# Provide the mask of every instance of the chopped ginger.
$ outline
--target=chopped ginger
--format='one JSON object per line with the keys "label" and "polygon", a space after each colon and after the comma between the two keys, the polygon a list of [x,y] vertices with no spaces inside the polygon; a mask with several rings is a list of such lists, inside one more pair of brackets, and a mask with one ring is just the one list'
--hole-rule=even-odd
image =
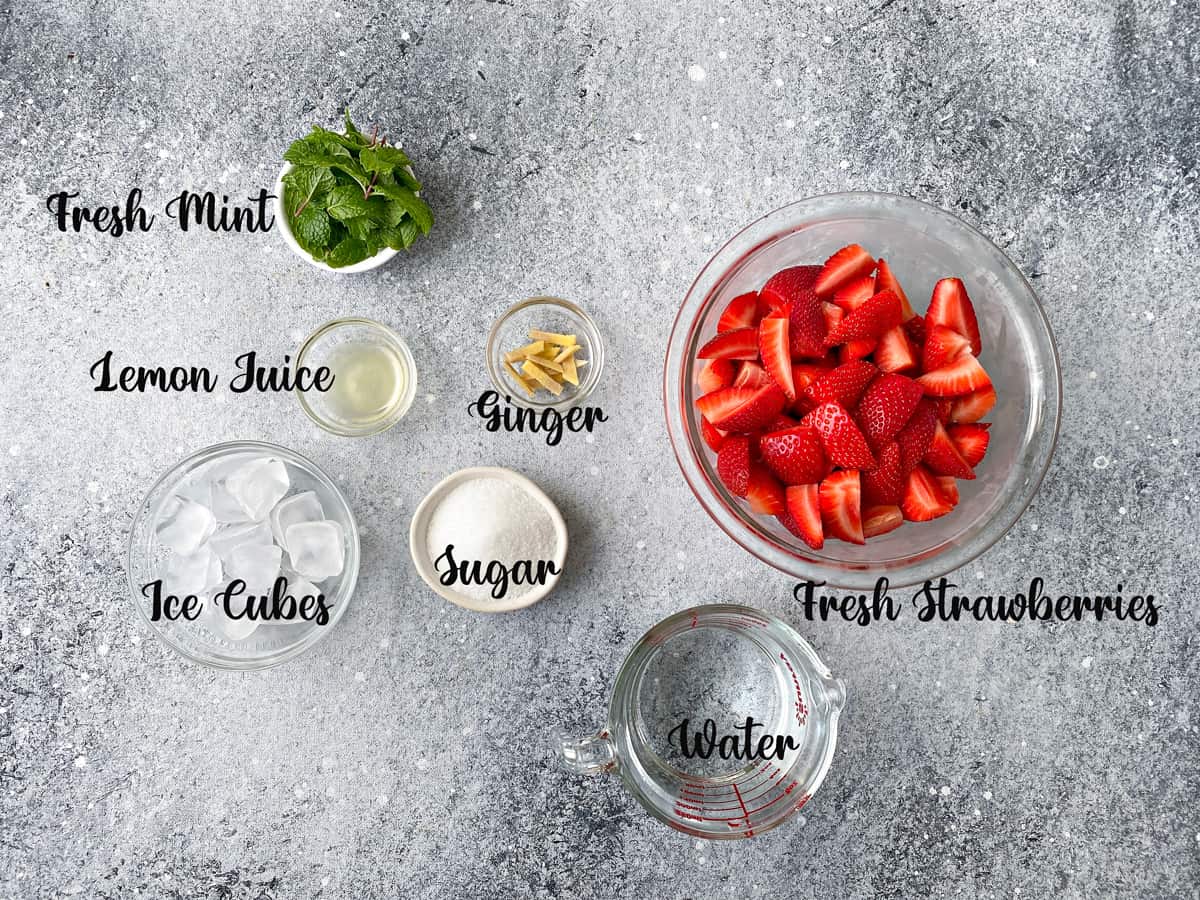
{"label": "chopped ginger", "polygon": [[536,382],[557,397],[562,393],[563,387],[535,362],[527,359],[521,366],[521,370],[524,375]]}
{"label": "chopped ginger", "polygon": [[526,346],[510,352],[505,355],[505,361],[511,363],[520,361],[528,357],[540,354],[545,348],[545,343],[540,340],[535,340],[534,342]]}
{"label": "chopped ginger", "polygon": [[579,386],[579,381],[577,369],[577,363],[574,357],[572,355],[566,359],[562,365],[562,374],[565,381],[575,386]]}
{"label": "chopped ginger", "polygon": [[531,330],[529,334],[532,340],[540,340],[547,343],[557,344],[561,347],[565,347],[577,343],[576,335],[570,335],[547,332],[536,330]]}
{"label": "chopped ginger", "polygon": [[504,366],[510,376],[526,393],[531,398],[535,395],[536,387],[532,384],[506,359]]}
{"label": "chopped ginger", "polygon": [[562,348],[553,358],[556,363],[562,363],[581,349],[577,344]]}

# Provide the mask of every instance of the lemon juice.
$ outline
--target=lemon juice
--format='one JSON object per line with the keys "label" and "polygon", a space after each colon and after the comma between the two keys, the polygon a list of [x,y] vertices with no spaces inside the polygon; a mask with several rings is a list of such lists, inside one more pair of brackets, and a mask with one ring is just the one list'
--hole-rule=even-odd
{"label": "lemon juice", "polygon": [[404,396],[407,385],[408,373],[404,362],[396,352],[386,345],[370,342],[352,342],[333,348],[326,364],[335,377],[327,397],[330,410],[340,421],[353,428],[368,427],[389,416]]}

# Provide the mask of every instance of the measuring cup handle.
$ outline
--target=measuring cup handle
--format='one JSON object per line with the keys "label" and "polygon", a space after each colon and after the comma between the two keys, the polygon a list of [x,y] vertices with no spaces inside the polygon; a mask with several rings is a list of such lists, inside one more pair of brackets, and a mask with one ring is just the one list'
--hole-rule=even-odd
{"label": "measuring cup handle", "polygon": [[606,732],[581,738],[571,738],[563,730],[555,728],[551,736],[553,747],[561,762],[568,770],[578,774],[595,775],[615,769],[617,763],[614,745]]}
{"label": "measuring cup handle", "polygon": [[845,705],[847,697],[846,688],[844,681],[829,674],[822,679],[826,705],[831,712],[840,712]]}

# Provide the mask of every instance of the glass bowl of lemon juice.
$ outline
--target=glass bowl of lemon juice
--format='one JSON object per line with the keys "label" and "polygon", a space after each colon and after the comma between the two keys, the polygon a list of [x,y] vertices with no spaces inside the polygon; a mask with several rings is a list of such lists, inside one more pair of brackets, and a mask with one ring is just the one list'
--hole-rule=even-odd
{"label": "glass bowl of lemon juice", "polygon": [[323,429],[342,436],[365,436],[380,433],[392,427],[407,413],[415,395],[417,378],[414,359],[406,343],[388,327],[372,320],[361,318],[341,318],[321,326],[305,341],[295,359],[295,366],[314,372],[320,367],[326,367],[333,376],[328,390],[297,391],[298,400],[307,415]]}

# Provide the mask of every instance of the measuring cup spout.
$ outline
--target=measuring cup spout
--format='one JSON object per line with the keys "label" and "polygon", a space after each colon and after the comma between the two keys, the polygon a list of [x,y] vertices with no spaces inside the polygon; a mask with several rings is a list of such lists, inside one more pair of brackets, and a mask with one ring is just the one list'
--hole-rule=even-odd
{"label": "measuring cup spout", "polygon": [[847,697],[845,682],[835,677],[830,674],[822,679],[827,708],[832,712],[840,712],[845,705]]}
{"label": "measuring cup spout", "polygon": [[551,737],[553,746],[562,764],[569,770],[577,774],[593,775],[612,770],[616,765],[616,756],[614,746],[606,731],[597,735],[580,738],[571,738],[561,728],[555,728]]}

